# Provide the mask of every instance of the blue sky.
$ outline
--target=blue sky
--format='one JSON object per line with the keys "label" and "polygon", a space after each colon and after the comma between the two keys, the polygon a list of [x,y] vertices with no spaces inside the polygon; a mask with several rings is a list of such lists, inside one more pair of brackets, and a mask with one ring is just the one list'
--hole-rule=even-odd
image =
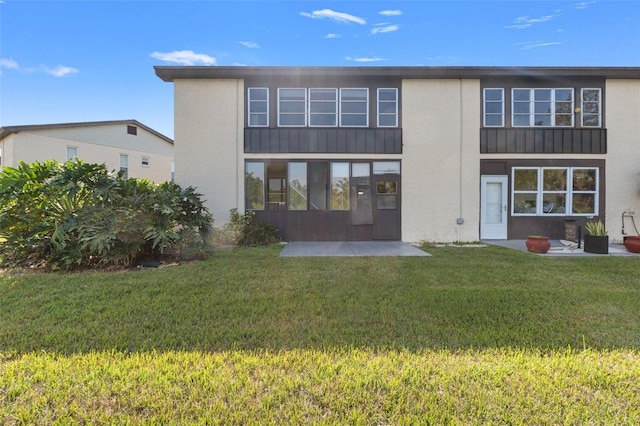
{"label": "blue sky", "polygon": [[0,0],[0,125],[39,124],[66,122],[135,119],[173,138],[173,85],[162,81],[154,75],[153,65],[286,66],[466,66],[640,66],[640,0],[549,1],[415,0],[318,1],[310,0],[268,1],[161,1],[91,1],[54,1]]}

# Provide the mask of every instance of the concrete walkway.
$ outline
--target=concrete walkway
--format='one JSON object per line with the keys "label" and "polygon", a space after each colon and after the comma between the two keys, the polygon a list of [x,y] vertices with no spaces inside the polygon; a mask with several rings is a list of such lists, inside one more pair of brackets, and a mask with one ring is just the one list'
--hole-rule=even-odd
{"label": "concrete walkway", "polygon": [[[571,248],[564,245],[558,240],[549,240],[551,244],[551,248],[547,253],[538,255],[545,256],[628,256],[640,256],[640,254],[628,252],[622,244],[609,244],[609,254],[597,254],[584,252],[583,248]],[[489,245],[496,245],[523,251],[527,251],[525,240],[482,240],[481,243]]]}
{"label": "concrete walkway", "polygon": [[343,257],[350,256],[430,256],[429,254],[410,244],[399,241],[294,241],[288,243],[280,253],[280,257],[302,257],[335,256]]}

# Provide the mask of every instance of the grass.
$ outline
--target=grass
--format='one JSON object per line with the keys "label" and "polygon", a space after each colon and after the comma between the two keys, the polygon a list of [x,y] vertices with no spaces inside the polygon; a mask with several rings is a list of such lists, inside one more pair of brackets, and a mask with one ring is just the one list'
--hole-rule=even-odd
{"label": "grass", "polygon": [[0,276],[0,423],[209,423],[245,424],[250,423],[384,423],[639,424],[640,415],[640,263],[636,257],[547,258],[496,247],[483,248],[429,247],[430,258],[278,258],[279,247],[264,249],[238,249],[219,251],[206,261],[157,270],[111,273],[35,274]]}

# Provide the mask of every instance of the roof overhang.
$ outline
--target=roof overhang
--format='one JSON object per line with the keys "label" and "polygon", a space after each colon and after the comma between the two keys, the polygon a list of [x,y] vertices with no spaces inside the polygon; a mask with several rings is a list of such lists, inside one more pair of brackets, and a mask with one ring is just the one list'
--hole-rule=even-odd
{"label": "roof overhang", "polygon": [[172,82],[179,79],[240,79],[260,77],[279,77],[296,76],[319,77],[395,78],[406,79],[478,79],[494,77],[574,77],[616,79],[640,79],[640,67],[475,67],[471,66],[447,67],[311,67],[262,66],[258,67],[246,66],[154,66],[155,74],[165,82]]}

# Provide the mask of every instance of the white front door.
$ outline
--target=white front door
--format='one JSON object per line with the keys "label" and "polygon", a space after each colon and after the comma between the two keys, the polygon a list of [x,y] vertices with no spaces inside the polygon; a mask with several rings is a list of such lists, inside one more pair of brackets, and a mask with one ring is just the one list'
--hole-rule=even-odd
{"label": "white front door", "polygon": [[507,239],[508,183],[508,176],[481,176],[481,218],[480,235],[481,239]]}

